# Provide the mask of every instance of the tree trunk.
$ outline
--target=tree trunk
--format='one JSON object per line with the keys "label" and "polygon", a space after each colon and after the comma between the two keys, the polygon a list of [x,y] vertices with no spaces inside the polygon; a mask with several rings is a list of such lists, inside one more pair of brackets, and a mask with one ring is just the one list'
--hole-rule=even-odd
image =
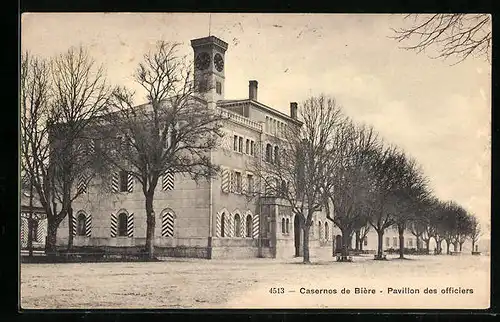
{"label": "tree trunk", "polygon": [[145,250],[147,254],[148,259],[154,259],[154,243],[155,221],[155,215],[154,211],[153,206],[154,195],[149,193],[145,195],[146,202],[145,200],[147,221],[146,234],[146,241]]}
{"label": "tree trunk", "polygon": [[451,242],[448,240],[446,240],[447,244],[447,254],[448,256],[451,252],[450,253],[450,248]]}
{"label": "tree trunk", "polygon": [[304,226],[303,231],[304,231],[303,242],[303,263],[306,264],[310,264],[309,242],[310,237],[309,239],[310,226],[307,225],[307,222]]}
{"label": "tree trunk", "polygon": [[416,238],[416,249],[418,253],[421,249],[421,239],[420,235],[417,235]]}
{"label": "tree trunk", "polygon": [[430,238],[426,240],[425,239],[426,246],[426,250],[428,255],[430,252]]}
{"label": "tree trunk", "polygon": [[471,253],[473,254],[475,251],[475,243],[476,243],[474,239],[472,241],[472,248]]}
{"label": "tree trunk", "polygon": [[460,242],[459,245],[459,251],[462,252],[462,250],[464,242]]}
{"label": "tree trunk", "polygon": [[438,255],[436,254],[441,254],[442,248],[441,250],[442,246],[442,240],[438,238],[435,237],[436,243],[436,250],[435,254]]}
{"label": "tree trunk", "polygon": [[404,258],[404,228],[398,227],[399,241],[399,258],[402,259]]}
{"label": "tree trunk", "polygon": [[363,250],[364,238],[367,238],[366,237],[366,236],[362,239],[360,240],[360,244],[359,249],[362,253]]}
{"label": "tree trunk", "polygon": [[349,243],[351,240],[351,232],[350,232],[346,230],[341,230],[342,234],[342,247],[341,260],[344,261],[348,261],[349,251],[350,246]]}
{"label": "tree trunk", "polygon": [[67,249],[70,250],[73,248],[74,235],[73,234],[74,229],[73,224],[73,208],[71,207],[69,207],[68,212],[68,242]]}
{"label": "tree trunk", "polygon": [[357,230],[355,232],[355,250],[358,251],[360,250],[360,246],[361,242],[360,237],[360,232],[361,231]]}
{"label": "tree trunk", "polygon": [[378,259],[382,259],[383,255],[383,239],[384,231],[382,230],[377,230],[378,238],[377,256]]}
{"label": "tree trunk", "polygon": [[454,251],[457,252],[458,250],[458,242],[457,240],[454,244]]}
{"label": "tree trunk", "polygon": [[53,219],[52,216],[48,217],[47,218],[47,233],[45,245],[45,251],[46,255],[50,256],[55,254],[56,249],[57,231],[58,225],[54,218]]}

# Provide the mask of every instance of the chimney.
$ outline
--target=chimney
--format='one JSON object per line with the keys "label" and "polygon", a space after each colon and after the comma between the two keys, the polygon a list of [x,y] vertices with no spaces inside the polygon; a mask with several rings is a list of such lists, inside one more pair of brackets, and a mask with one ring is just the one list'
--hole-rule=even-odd
{"label": "chimney", "polygon": [[290,114],[291,118],[296,119],[297,119],[297,108],[298,110],[297,102],[291,102],[290,105]]}
{"label": "chimney", "polygon": [[257,96],[258,82],[255,80],[250,80],[249,83],[249,99],[252,100],[257,101]]}

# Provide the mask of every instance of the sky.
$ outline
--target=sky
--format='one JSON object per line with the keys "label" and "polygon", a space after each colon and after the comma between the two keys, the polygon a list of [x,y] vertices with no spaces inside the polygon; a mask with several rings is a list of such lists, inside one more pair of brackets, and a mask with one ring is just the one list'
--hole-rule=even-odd
{"label": "sky", "polygon": [[258,80],[258,101],[288,114],[291,101],[301,102],[312,96],[322,94],[333,96],[346,115],[361,123],[372,125],[386,142],[399,146],[416,159],[421,165],[436,196],[443,200],[455,200],[479,218],[487,236],[490,230],[491,118],[491,65],[481,57],[472,57],[459,64],[452,65],[454,61],[432,60],[427,54],[401,49],[402,44],[389,37],[394,35],[392,29],[407,25],[403,15],[347,14],[215,14],[201,13],[28,13],[21,17],[21,49],[43,57],[51,57],[75,46],[84,45],[98,63],[105,67],[110,84],[121,85],[138,90],[132,79],[133,72],[146,52],[154,47],[158,39],[181,43],[181,53],[192,59],[190,40],[210,35],[217,36],[229,44],[225,57],[225,99],[243,99],[248,97],[248,80]]}

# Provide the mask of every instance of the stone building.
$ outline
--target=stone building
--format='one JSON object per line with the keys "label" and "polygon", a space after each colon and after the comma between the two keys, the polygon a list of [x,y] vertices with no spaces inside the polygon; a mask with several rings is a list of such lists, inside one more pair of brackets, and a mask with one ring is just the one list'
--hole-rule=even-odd
{"label": "stone building", "polygon": [[[224,124],[224,141],[219,148],[211,153],[211,159],[223,169],[220,177],[198,184],[181,174],[164,174],[155,194],[154,204],[156,218],[155,243],[157,255],[210,258],[292,257],[302,249],[302,238],[298,218],[294,218],[290,210],[280,198],[258,197],[249,197],[246,192],[255,190],[255,178],[248,165],[258,158],[268,161],[279,154],[280,128],[287,126],[300,126],[297,116],[297,103],[290,103],[290,114],[285,114],[258,101],[258,81],[249,80],[249,96],[244,99],[225,99],[225,69],[229,67],[224,64],[228,44],[216,37],[211,36],[190,41],[194,54],[196,83],[205,82],[211,84],[205,97],[207,108],[220,108],[227,117]],[[143,192],[131,176],[124,172],[113,174],[110,184],[113,192],[104,193],[90,185],[86,188],[86,193],[74,202],[73,231],[75,247],[83,246],[106,247],[110,252],[144,247],[146,234],[146,217]],[[322,249],[331,249],[340,232],[319,212],[315,217],[310,239],[311,255]],[[63,246],[67,244],[69,231],[68,220],[64,220],[58,231],[57,245]],[[375,250],[377,245],[376,234],[371,233],[364,244],[364,250]],[[387,232],[385,237],[388,242],[385,246],[394,247],[395,232]],[[416,243],[409,238],[408,247],[416,247]]]}
{"label": "stone building", "polygon": [[30,206],[30,192],[24,189],[21,191],[20,202],[20,247],[22,250],[28,247],[29,220],[32,219],[33,241],[33,249],[43,249],[45,245],[45,240],[47,233],[47,221],[45,212],[38,199],[35,193]]}

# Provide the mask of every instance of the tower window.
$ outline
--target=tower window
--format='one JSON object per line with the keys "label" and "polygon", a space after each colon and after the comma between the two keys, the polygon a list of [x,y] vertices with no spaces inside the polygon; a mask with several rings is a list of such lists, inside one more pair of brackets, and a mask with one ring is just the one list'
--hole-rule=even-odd
{"label": "tower window", "polygon": [[222,86],[221,82],[217,81],[216,84],[216,93],[218,94],[222,94]]}

